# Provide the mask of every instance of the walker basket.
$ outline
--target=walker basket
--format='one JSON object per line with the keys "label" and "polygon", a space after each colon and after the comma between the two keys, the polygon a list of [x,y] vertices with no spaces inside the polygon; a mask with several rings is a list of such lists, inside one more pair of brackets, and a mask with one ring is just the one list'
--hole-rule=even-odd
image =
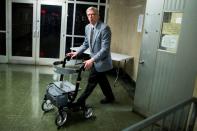
{"label": "walker basket", "polygon": [[68,93],[63,90],[55,84],[53,83],[52,83],[48,85],[48,89],[46,93],[46,99],[50,100],[52,104],[56,106],[57,107],[63,107],[67,106],[68,100]]}

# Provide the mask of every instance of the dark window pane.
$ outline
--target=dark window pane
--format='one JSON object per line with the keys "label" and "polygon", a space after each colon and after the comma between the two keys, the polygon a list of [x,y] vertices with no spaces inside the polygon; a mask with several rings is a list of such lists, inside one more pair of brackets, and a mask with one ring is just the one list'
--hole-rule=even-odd
{"label": "dark window pane", "polygon": [[[78,1],[91,2],[98,2],[98,0],[76,0]],[[100,3],[106,3],[106,0],[100,0]]]}
{"label": "dark window pane", "polygon": [[0,55],[6,55],[6,37],[5,33],[0,33]]}
{"label": "dark window pane", "polygon": [[92,5],[77,4],[76,7],[76,11],[75,26],[75,31],[74,31],[75,33],[73,34],[78,35],[85,35],[85,25],[87,25],[89,23],[86,15],[86,9]]}
{"label": "dark window pane", "polygon": [[105,6],[100,6],[99,12],[100,16],[100,20],[104,22],[105,14]]}
{"label": "dark window pane", "polygon": [[26,56],[31,57],[32,55],[32,28],[33,8],[33,4],[27,4],[17,3],[13,3],[12,6],[12,55],[15,56]]}
{"label": "dark window pane", "polygon": [[69,3],[68,6],[68,10],[67,23],[67,34],[73,35],[72,34],[73,20],[73,16],[74,4],[73,3]]}
{"label": "dark window pane", "polygon": [[72,37],[66,37],[66,47],[65,52],[66,50],[65,54],[71,51],[70,49],[72,45]]}
{"label": "dark window pane", "polygon": [[5,21],[6,21],[5,8],[5,0],[0,0],[0,30],[6,30]]}
{"label": "dark window pane", "polygon": [[100,3],[106,3],[106,0],[100,0]]}
{"label": "dark window pane", "polygon": [[59,58],[60,43],[60,39],[61,23],[61,10],[62,10],[61,6],[47,5],[41,5],[41,25],[40,30],[41,28],[40,37],[40,57],[45,58]]}
{"label": "dark window pane", "polygon": [[98,2],[98,0],[76,0],[78,1],[91,2]]}
{"label": "dark window pane", "polygon": [[[5,12],[6,14],[5,9],[6,9],[5,6],[5,0],[1,0],[0,3],[0,30],[5,31],[6,31],[6,23],[5,25],[6,17],[6,16]],[[6,34],[4,33],[0,33],[0,55],[6,55]]]}
{"label": "dark window pane", "polygon": [[172,13],[170,12],[165,12],[163,16],[164,18],[163,19],[163,23],[169,23],[171,21]]}
{"label": "dark window pane", "polygon": [[74,40],[74,47],[78,47],[82,45],[84,41],[84,38],[75,37]]}

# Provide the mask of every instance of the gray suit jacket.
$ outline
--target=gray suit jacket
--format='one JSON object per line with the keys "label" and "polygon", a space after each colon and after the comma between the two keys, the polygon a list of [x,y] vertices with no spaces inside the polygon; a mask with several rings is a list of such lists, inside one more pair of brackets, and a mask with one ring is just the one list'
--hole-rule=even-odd
{"label": "gray suit jacket", "polygon": [[90,48],[90,57],[94,59],[95,62],[94,63],[95,68],[98,72],[102,72],[107,71],[113,68],[112,63],[111,55],[110,51],[111,37],[111,32],[110,27],[103,23],[104,22],[99,21],[96,26],[94,30],[94,35],[92,45],[90,45],[90,38],[91,26],[90,24],[86,25],[85,30],[85,39],[82,45],[81,44],[79,51],[78,49],[78,54],[80,54],[84,52],[87,48]]}

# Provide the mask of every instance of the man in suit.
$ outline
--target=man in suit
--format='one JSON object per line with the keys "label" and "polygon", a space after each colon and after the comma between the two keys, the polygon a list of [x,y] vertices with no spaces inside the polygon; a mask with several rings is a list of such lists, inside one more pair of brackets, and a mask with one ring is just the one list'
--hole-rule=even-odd
{"label": "man in suit", "polygon": [[66,55],[71,56],[71,59],[72,58],[80,54],[82,54],[88,47],[90,50],[90,59],[85,61],[84,63],[85,65],[85,69],[90,69],[90,72],[87,86],[85,90],[82,94],[77,101],[77,103],[81,105],[85,105],[85,102],[88,97],[92,92],[96,86],[98,84],[99,84],[103,93],[105,97],[105,98],[100,101],[101,105],[102,104],[112,103],[115,99],[110,85],[105,74],[107,70],[108,71],[113,68],[110,50],[111,38],[111,32],[110,27],[103,23],[104,22],[99,21],[99,12],[97,8],[93,7],[89,7],[86,11],[87,17],[88,17],[89,23],[85,28],[85,39],[79,50],[76,52],[71,52]]}

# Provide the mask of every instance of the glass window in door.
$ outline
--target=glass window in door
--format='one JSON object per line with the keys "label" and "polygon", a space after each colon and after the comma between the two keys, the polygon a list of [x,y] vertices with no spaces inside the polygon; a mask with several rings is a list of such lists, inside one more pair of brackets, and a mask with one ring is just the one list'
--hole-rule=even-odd
{"label": "glass window in door", "polygon": [[161,43],[160,41],[159,49],[174,53],[176,53],[178,45],[179,33],[180,35],[181,27],[183,13],[179,12],[164,12],[162,28],[161,35]]}
{"label": "glass window in door", "polygon": [[59,58],[60,52],[60,46],[61,22],[61,15],[62,8],[61,6],[51,5],[41,5],[41,17],[40,34],[40,58]]}
{"label": "glass window in door", "polygon": [[5,0],[0,0],[0,10],[1,8],[0,15],[0,55],[6,55],[6,23],[5,25],[6,21],[6,17],[5,12],[6,14],[5,9],[6,11],[5,5],[6,7]]}
{"label": "glass window in door", "polygon": [[32,32],[33,14],[33,4],[23,3],[12,3],[12,56],[17,56],[32,57]]}

